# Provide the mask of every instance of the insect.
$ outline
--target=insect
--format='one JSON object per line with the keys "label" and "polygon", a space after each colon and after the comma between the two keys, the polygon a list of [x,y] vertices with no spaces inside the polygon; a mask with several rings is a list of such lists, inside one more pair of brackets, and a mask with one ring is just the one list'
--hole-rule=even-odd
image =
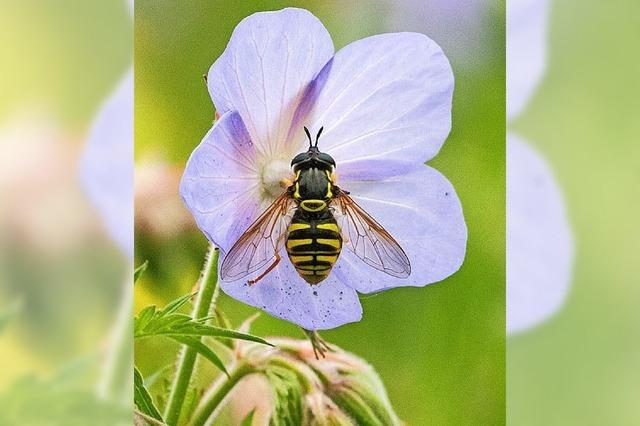
{"label": "insect", "polygon": [[304,127],[309,143],[309,150],[295,156],[291,163],[295,176],[286,189],[249,227],[231,248],[221,267],[221,280],[234,281],[253,274],[259,274],[256,278],[249,280],[248,284],[253,285],[272,271],[282,260],[280,253],[285,246],[289,259],[300,276],[309,284],[315,285],[326,279],[339,257],[344,245],[359,258],[372,267],[395,277],[404,278],[409,277],[411,270],[410,261],[398,243],[382,226],[349,197],[349,193],[335,185],[335,160],[328,154],[318,150],[318,141],[323,129],[319,130],[313,143],[309,130]]}

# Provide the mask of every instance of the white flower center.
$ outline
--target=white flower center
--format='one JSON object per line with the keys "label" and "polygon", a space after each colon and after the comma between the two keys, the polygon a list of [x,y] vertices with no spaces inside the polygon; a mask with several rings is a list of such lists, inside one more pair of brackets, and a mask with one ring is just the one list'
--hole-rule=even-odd
{"label": "white flower center", "polygon": [[262,169],[262,175],[261,177],[263,188],[266,194],[274,198],[280,195],[284,190],[283,182],[287,179],[291,179],[292,175],[292,170],[288,161],[280,159],[278,159],[267,162]]}

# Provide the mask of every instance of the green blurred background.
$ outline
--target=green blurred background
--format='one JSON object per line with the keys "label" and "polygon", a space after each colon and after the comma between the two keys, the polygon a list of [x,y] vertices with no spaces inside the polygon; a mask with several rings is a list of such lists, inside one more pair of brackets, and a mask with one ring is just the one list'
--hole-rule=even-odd
{"label": "green blurred background", "polygon": [[[0,391],[24,374],[40,373],[49,374],[62,364],[101,345],[114,317],[128,265],[103,228],[99,214],[86,197],[78,178],[77,163],[93,118],[100,106],[132,63],[133,22],[125,1],[88,2],[84,0],[66,0],[63,5],[57,0],[27,0],[19,2],[0,1],[0,166],[0,365]],[[21,307],[8,315],[15,302]]]}
{"label": "green blurred background", "polygon": [[[462,203],[469,231],[468,254],[460,271],[443,282],[423,288],[398,289],[363,299],[364,317],[361,322],[323,333],[324,338],[367,359],[381,375],[397,413],[411,425],[503,424],[505,415],[504,291],[505,231],[505,120],[504,3],[489,6],[480,50],[466,53],[465,62],[451,56],[456,80],[452,131],[440,154],[430,164],[445,174],[455,186]],[[392,2],[293,2],[263,1],[249,2],[137,0],[135,14],[135,127],[136,181],[147,180],[148,164],[182,167],[213,121],[214,110],[202,77],[223,50],[237,22],[255,11],[274,10],[293,5],[309,9],[327,26],[337,50],[352,41],[387,30]],[[197,230],[168,236],[140,226],[136,230],[136,263],[148,259],[151,264],[136,289],[136,309],[152,304],[160,305],[191,290],[198,276],[207,242]],[[136,362],[145,376],[175,361],[175,345],[144,341],[136,345]],[[263,314],[252,330],[259,335],[287,335],[302,337],[298,328]],[[223,295],[219,304],[236,324],[256,310]],[[151,200],[136,202],[136,215],[141,217],[162,205]],[[177,187],[167,198],[178,199]],[[404,29],[401,22],[394,23],[396,31]]]}
{"label": "green blurred background", "polygon": [[640,61],[637,54],[640,37],[640,3],[635,1],[606,2],[570,0],[551,2],[548,72],[528,108],[512,128],[542,152],[550,163],[563,190],[576,242],[573,286],[565,305],[555,317],[538,328],[507,340],[507,395],[508,423],[516,425],[621,425],[638,424],[640,417],[638,402],[640,398],[640,323],[638,314],[640,265],[640,231],[637,223],[640,216]]}

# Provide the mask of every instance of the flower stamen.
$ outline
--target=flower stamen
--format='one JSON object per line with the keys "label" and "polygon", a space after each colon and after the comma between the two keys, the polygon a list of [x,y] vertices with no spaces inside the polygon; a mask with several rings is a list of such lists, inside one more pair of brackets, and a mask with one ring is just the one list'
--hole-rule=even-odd
{"label": "flower stamen", "polygon": [[289,162],[282,159],[276,159],[266,163],[262,169],[262,174],[261,179],[263,192],[267,195],[274,198],[280,195],[283,191],[283,189],[291,185],[293,176]]}

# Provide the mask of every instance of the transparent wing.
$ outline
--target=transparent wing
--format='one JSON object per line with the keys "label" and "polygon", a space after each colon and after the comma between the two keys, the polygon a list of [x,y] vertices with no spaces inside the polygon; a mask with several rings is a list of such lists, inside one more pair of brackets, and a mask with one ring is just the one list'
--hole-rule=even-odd
{"label": "transparent wing", "polygon": [[224,259],[221,268],[221,280],[226,281],[234,281],[256,272],[273,263],[284,242],[286,231],[291,221],[293,213],[293,201],[288,192],[284,192],[257,218],[232,247]]}
{"label": "transparent wing", "polygon": [[411,267],[409,259],[403,250],[393,237],[374,219],[343,191],[339,191],[333,201],[334,215],[341,230],[345,245],[358,257],[369,265],[394,277],[405,278],[411,274]]}

